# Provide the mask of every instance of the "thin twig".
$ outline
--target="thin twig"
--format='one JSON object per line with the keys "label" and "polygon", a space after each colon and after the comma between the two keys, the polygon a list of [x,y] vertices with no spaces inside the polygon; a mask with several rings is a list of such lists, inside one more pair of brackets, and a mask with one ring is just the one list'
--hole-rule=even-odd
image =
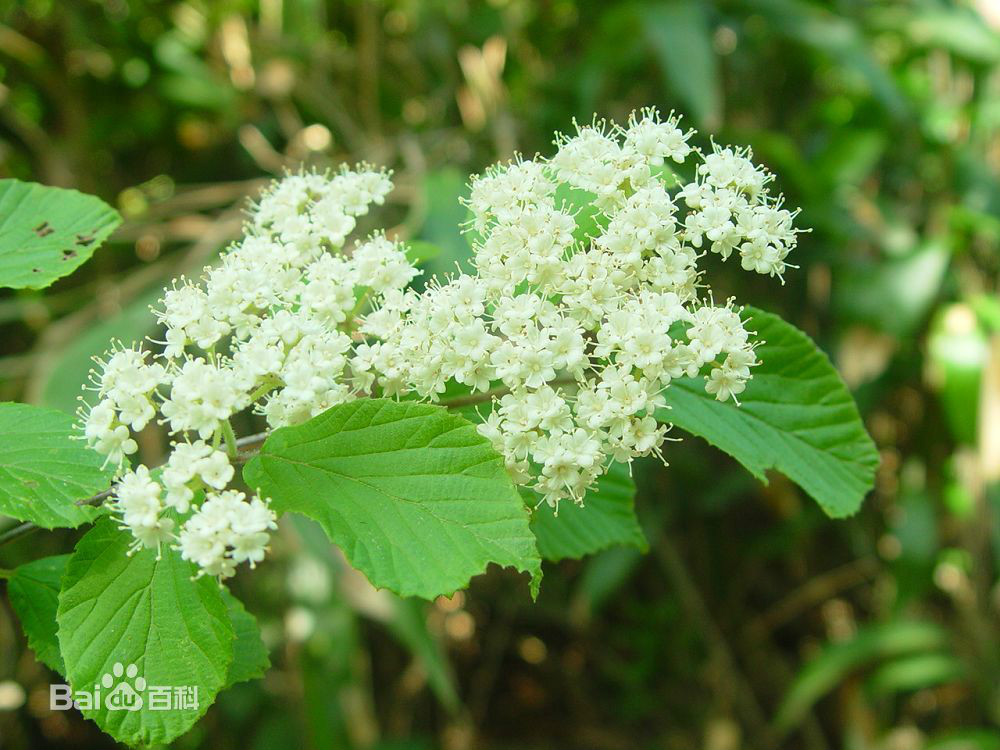
{"label": "thin twig", "polygon": [[[266,431],[241,437],[234,440],[237,451],[232,457],[233,461],[238,464],[246,463],[258,454],[258,450],[270,433]],[[448,408],[458,408],[463,406],[481,403],[490,400],[495,396],[509,394],[509,389],[505,387],[500,387],[480,393],[444,400],[438,403]],[[34,531],[38,528],[34,523],[25,522],[4,532],[0,533],[0,546]],[[107,498],[113,493],[110,488],[75,503],[80,506],[95,505]],[[564,380],[555,380],[552,385],[565,384],[574,381]]]}
{"label": "thin twig", "polygon": [[37,528],[32,522],[25,522],[11,528],[4,532],[0,533],[0,545],[13,541],[33,531]]}
{"label": "thin twig", "polygon": [[873,577],[878,570],[877,561],[871,557],[863,557],[814,577],[782,599],[748,624],[745,631],[751,638],[764,638],[768,633],[793,619],[802,612],[837,595],[844,590],[857,585]]}
{"label": "thin twig", "polygon": [[[31,522],[24,522],[1,533],[0,534],[0,546],[7,543],[15,540],[40,528],[35,524]],[[112,491],[110,488],[90,497],[76,501],[74,504],[81,507],[97,505],[104,500],[111,496]]]}
{"label": "thin twig", "polygon": [[502,386],[482,392],[446,399],[439,400],[438,404],[447,408],[459,408],[470,405],[473,405],[489,401],[496,396],[501,396],[510,393],[510,389],[505,386]]}
{"label": "thin twig", "polygon": [[[447,399],[443,399],[437,402],[437,404],[452,409],[486,402],[491,400],[495,397],[509,394],[512,391],[507,386],[499,386],[483,392],[470,394]],[[553,388],[563,385],[569,385],[577,382],[574,378],[568,377],[560,377],[546,384]]]}
{"label": "thin twig", "polygon": [[[236,463],[244,463],[256,455],[256,448],[262,444],[269,434],[268,432],[261,432],[236,439],[235,443],[240,452],[233,458]],[[0,533],[0,546],[15,540],[40,528],[32,522],[25,522]],[[76,501],[75,505],[82,506],[96,505],[111,496],[113,490],[110,488],[87,498]]]}
{"label": "thin twig", "polygon": [[722,631],[714,619],[676,547],[666,534],[662,534],[654,548],[661,565],[673,585],[681,604],[701,630],[708,646],[729,677],[736,706],[742,716],[744,726],[754,731],[758,741],[752,745],[759,748],[770,748],[776,745],[775,739],[769,727],[763,710],[747,679],[741,671],[738,663]]}
{"label": "thin twig", "polygon": [[236,439],[236,444],[238,448],[245,448],[249,446],[257,446],[265,441],[270,433],[266,431],[261,432],[241,437]]}

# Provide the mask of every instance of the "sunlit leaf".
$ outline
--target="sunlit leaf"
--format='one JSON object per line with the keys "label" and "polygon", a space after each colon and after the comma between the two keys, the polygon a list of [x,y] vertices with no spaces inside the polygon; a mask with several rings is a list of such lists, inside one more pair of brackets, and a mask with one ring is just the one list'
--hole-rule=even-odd
{"label": "sunlit leaf", "polygon": [[737,407],[732,401],[720,402],[704,391],[704,379],[676,378],[664,393],[669,409],[659,412],[662,418],[691,433],[700,436],[734,457],[758,478],[765,479],[767,469],[778,469],[809,493],[831,517],[842,517],[856,512],[867,492],[872,488],[879,459],[874,444],[866,432],[851,394],[828,359],[805,334],[773,314],[747,307],[747,326],[763,343],[756,350],[760,362]]}
{"label": "sunlit leaf", "polygon": [[113,474],[111,466],[102,468],[103,458],[78,439],[79,433],[74,427],[73,418],[62,412],[16,403],[0,403],[0,514],[31,522],[46,528],[75,527],[94,518],[98,512],[97,508],[77,503],[109,488]]}
{"label": "sunlit leaf", "polygon": [[889,696],[906,691],[915,691],[963,679],[968,673],[961,661],[952,654],[942,653],[923,653],[900,657],[878,667],[867,677],[866,686],[874,696]]}
{"label": "sunlit leaf", "polygon": [[47,287],[57,279],[70,274],[87,260],[121,222],[119,214],[99,198],[72,190],[45,186],[13,179],[1,179],[0,184],[0,287],[27,288],[37,289]]}
{"label": "sunlit leaf", "polygon": [[467,420],[440,407],[381,399],[361,399],[332,408],[302,425],[278,429],[266,441],[259,455],[246,465],[243,476],[249,485],[272,499],[274,510],[298,512],[317,520],[350,561],[375,585],[405,596],[415,595],[430,599],[462,588],[491,562],[530,573],[535,591],[542,572],[534,538],[528,525],[529,513],[507,474],[503,460]]}
{"label": "sunlit leaf", "polygon": [[228,682],[233,655],[234,630],[217,581],[209,577],[193,579],[198,569],[165,544],[158,559],[157,550],[147,549],[128,555],[133,537],[109,519],[102,519],[78,544],[66,568],[57,614],[59,641],[69,683],[74,690],[92,690],[118,664],[135,666],[147,686],[198,689],[197,704],[156,711],[146,697],[140,710],[116,710],[104,702],[81,712],[117,740],[132,745],[166,743],[186,732],[204,714],[220,689]]}

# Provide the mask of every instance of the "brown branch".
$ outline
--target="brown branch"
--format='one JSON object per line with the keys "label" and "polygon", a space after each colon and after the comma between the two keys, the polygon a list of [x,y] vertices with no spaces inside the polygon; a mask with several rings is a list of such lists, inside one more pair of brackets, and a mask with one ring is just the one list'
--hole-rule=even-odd
{"label": "brown branch", "polygon": [[844,590],[860,584],[873,577],[878,570],[878,561],[871,557],[863,557],[814,577],[779,601],[747,625],[746,632],[751,638],[763,639],[771,631],[792,620],[802,612],[837,595]]}
{"label": "brown branch", "polygon": [[[511,393],[511,389],[505,386],[501,386],[479,393],[474,393],[466,395],[438,401],[437,404],[450,409],[454,409],[486,402],[492,400],[494,397],[506,395]],[[569,385],[577,382],[573,377],[565,376],[551,381],[546,384],[554,388],[562,385]]]}
{"label": "brown branch", "polygon": [[[245,463],[257,454],[257,448],[264,442],[269,434],[268,431],[245,436],[237,439],[236,444],[240,451],[233,461],[239,464]],[[0,533],[0,546],[26,535],[40,528],[32,522],[25,522]],[[97,505],[112,495],[112,487],[92,496],[75,502],[77,506],[88,506]]]}
{"label": "brown branch", "polygon": [[[238,453],[232,458],[236,464],[244,464],[258,454],[258,450],[270,433],[265,431],[237,438],[236,442]],[[503,386],[482,392],[440,401],[439,405],[452,409],[485,402],[497,396],[505,395],[511,392],[509,388]],[[17,539],[38,529],[37,525],[31,522],[26,522],[0,533],[0,546]],[[110,488],[92,496],[75,502],[78,506],[96,505],[112,495],[112,489]],[[567,377],[552,381],[551,386],[571,384],[576,381]]]}
{"label": "brown branch", "polygon": [[447,399],[440,400],[437,404],[450,409],[454,409],[486,402],[497,396],[502,396],[510,393],[510,389],[505,386],[501,386],[483,392],[470,394]]}

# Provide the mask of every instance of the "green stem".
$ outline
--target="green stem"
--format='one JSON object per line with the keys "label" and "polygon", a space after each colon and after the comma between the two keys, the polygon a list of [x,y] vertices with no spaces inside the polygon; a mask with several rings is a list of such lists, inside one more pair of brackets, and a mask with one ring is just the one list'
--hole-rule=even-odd
{"label": "green stem", "polygon": [[15,571],[3,568],[0,568],[0,579],[10,579],[13,575]]}
{"label": "green stem", "polygon": [[356,304],[348,316],[347,320],[353,328],[354,320],[367,301],[371,292],[371,288],[366,288],[365,290],[359,298]]}
{"label": "green stem", "polygon": [[227,448],[227,452],[230,458],[235,458],[238,453],[238,449],[235,434],[229,420],[226,420],[222,426],[222,434],[225,440]]}
{"label": "green stem", "polygon": [[255,403],[259,399],[275,388],[283,385],[282,381],[278,378],[270,376],[250,394],[250,399],[251,403]]}

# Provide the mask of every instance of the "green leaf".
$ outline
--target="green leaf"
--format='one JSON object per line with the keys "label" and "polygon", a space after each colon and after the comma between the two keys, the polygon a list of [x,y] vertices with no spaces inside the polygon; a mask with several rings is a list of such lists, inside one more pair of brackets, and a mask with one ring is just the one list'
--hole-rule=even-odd
{"label": "green leaf", "polygon": [[628,581],[642,561],[643,557],[641,552],[633,547],[617,546],[603,551],[587,559],[574,592],[570,615],[572,619],[588,619],[592,617],[619,592]]}
{"label": "green leaf", "polygon": [[[8,581],[8,593],[13,607],[27,636],[29,645],[41,662],[63,675],[65,668],[59,649],[56,621],[60,583],[71,555],[61,555],[41,559],[19,566]],[[257,621],[227,589],[222,589],[222,595],[235,634],[233,660],[229,667],[225,687],[261,677],[270,666],[269,655],[261,637]]]}
{"label": "green leaf", "polygon": [[[350,602],[339,596],[330,598],[327,591],[318,590],[304,594],[332,610],[343,610],[343,619],[349,619],[346,609],[359,613],[383,624],[398,642],[407,649],[425,673],[429,687],[444,707],[452,714],[461,708],[453,672],[446,651],[443,634],[438,629],[429,627],[428,612],[432,604],[415,598],[400,598],[387,591],[379,592],[385,596],[349,596]],[[342,557],[329,543],[328,537],[319,524],[303,516],[292,516],[291,521],[302,542],[306,556],[325,566],[338,589],[348,591],[354,588],[345,576],[358,577],[358,573],[347,566]],[[349,652],[357,646],[348,638],[339,640],[337,648]],[[324,638],[329,639],[337,636],[324,627]]]}
{"label": "green leaf", "polygon": [[24,521],[30,521],[45,528],[75,527],[94,518],[100,512],[96,508],[75,503],[108,489],[113,476],[112,468],[102,468],[102,457],[75,438],[73,419],[62,412],[21,404],[0,402],[0,513]]}
{"label": "green leaf", "polygon": [[416,238],[436,246],[440,252],[423,262],[424,274],[418,279],[425,283],[433,276],[440,278],[447,274],[454,274],[459,267],[467,271],[470,266],[471,250],[461,230],[468,217],[468,210],[459,200],[469,192],[467,175],[455,168],[447,168],[426,174],[421,189],[421,224]]}
{"label": "green leaf", "polygon": [[121,308],[114,311],[105,318],[95,320],[64,346],[60,347],[58,354],[51,362],[43,362],[37,370],[38,374],[31,385],[32,401],[69,412],[77,408],[81,386],[88,384],[94,356],[103,356],[108,350],[113,339],[125,341],[137,341],[154,332],[158,325],[155,317],[150,314],[150,308],[163,294],[163,282],[158,280]]}
{"label": "green leaf", "polygon": [[957,440],[968,445],[976,445],[979,438],[980,404],[983,374],[990,357],[990,339],[980,326],[967,324],[969,307],[961,303],[940,307],[932,321],[927,341],[926,363],[930,382],[937,392],[948,425]]}
{"label": "green leaf", "polygon": [[895,118],[907,115],[909,105],[884,64],[876,58],[857,23],[849,18],[822,7],[818,4],[801,0],[754,0],[752,4],[753,12],[761,16],[773,32],[801,45],[812,48],[828,56],[844,71],[855,74],[867,81],[872,93]]}
{"label": "green leaf", "polygon": [[931,652],[904,656],[877,667],[865,682],[870,695],[877,697],[887,697],[903,692],[910,692],[938,686],[945,683],[954,682],[968,677],[968,671],[960,660],[952,654]]}
{"label": "green leaf", "polygon": [[13,608],[27,637],[29,645],[39,660],[53,670],[63,675],[65,669],[58,644],[56,621],[56,615],[60,582],[70,555],[63,555],[42,558],[17,567],[8,581],[8,594]]}
{"label": "green leaf", "polygon": [[720,402],[704,391],[704,379],[675,379],[664,393],[670,411],[661,411],[658,416],[710,442],[738,460],[757,477],[766,481],[765,472],[773,467],[786,475],[813,497],[830,517],[842,517],[855,513],[873,484],[879,456],[863,425],[853,398],[827,357],[804,333],[772,314],[748,307],[747,329],[755,331],[763,342],[756,351],[761,362],[741,398],[739,408],[731,402]]}
{"label": "green leaf", "polygon": [[893,25],[915,44],[930,50],[945,50],[975,62],[994,65],[1000,62],[1000,37],[991,24],[983,22],[983,17],[971,7],[939,8],[930,7],[910,10],[894,15],[899,23]]}
{"label": "green leaf", "polygon": [[947,633],[940,627],[930,623],[901,621],[871,625],[862,629],[850,640],[829,645],[799,672],[779,707],[774,723],[778,731],[785,732],[794,728],[815,702],[832,690],[855,670],[868,664],[897,656],[939,649],[947,645]]}
{"label": "green leaf", "polygon": [[969,728],[950,731],[929,739],[922,750],[1000,750],[1000,737],[995,728]]}
{"label": "green leaf", "polygon": [[442,705],[451,713],[457,713],[462,706],[456,687],[456,679],[447,655],[442,634],[432,631],[428,624],[428,609],[434,605],[412,598],[398,598],[386,593],[390,606],[385,621],[385,626],[400,643],[412,654],[424,671],[429,686]]}
{"label": "green leaf", "polygon": [[411,240],[406,242],[404,247],[407,260],[414,265],[422,265],[428,261],[438,257],[441,253],[441,248],[434,244],[423,240]]}
{"label": "green leaf", "polygon": [[256,679],[263,676],[270,666],[268,651],[261,637],[260,630],[255,617],[247,611],[239,600],[224,588],[221,593],[235,636],[233,643],[233,659],[229,667],[225,684],[226,689],[237,683]]}
{"label": "green leaf", "polygon": [[85,262],[121,222],[119,214],[99,198],[71,190],[44,186],[12,179],[1,179],[0,184],[0,287],[40,289],[69,274]]}
{"label": "green leaf", "polygon": [[[878,330],[904,340],[912,336],[919,325],[923,323],[938,296],[945,278],[950,259],[949,251],[941,242],[929,242],[904,257],[892,257],[873,262],[859,262],[842,268],[838,273],[838,282],[833,294],[833,304],[842,320],[856,320],[869,324]],[[849,183],[862,181],[858,179],[844,181]]]}
{"label": "green leaf", "polygon": [[470,422],[437,406],[380,399],[363,399],[334,407],[301,425],[279,429],[267,439],[259,455],[244,467],[245,482],[273,501],[274,510],[298,512],[317,520],[354,566],[363,572],[376,587],[387,588],[403,596],[417,595],[429,599],[461,589],[491,562],[531,573],[534,594],[541,576],[540,560],[529,525],[529,513],[504,468],[503,460]]}
{"label": "green leaf", "polygon": [[[599,479],[596,488],[587,493],[583,508],[569,501],[560,503],[558,517],[545,502],[534,510],[531,521],[531,527],[536,536],[539,551],[544,559],[554,561],[569,558],[578,559],[615,545],[631,546],[645,551],[648,545],[636,518],[634,508],[635,486],[627,465],[614,462],[607,474]],[[533,505],[538,502],[538,494],[528,491],[529,502]]]}
{"label": "green leaf", "polygon": [[564,207],[575,216],[576,228],[573,233],[574,240],[589,246],[590,239],[602,234],[607,225],[608,220],[594,204],[597,197],[594,193],[581,189],[572,187],[565,183],[559,185],[554,196],[555,206]]}
{"label": "green leaf", "polygon": [[197,707],[178,707],[167,710],[151,710],[148,697],[138,711],[112,710],[103,703],[81,711],[115,739],[130,745],[165,743],[183,734],[203,715],[227,680],[233,657],[234,631],[217,581],[207,577],[192,579],[198,569],[165,544],[159,561],[155,550],[143,549],[129,557],[128,549],[133,537],[117,528],[112,519],[103,519],[80,540],[66,568],[57,614],[59,641],[69,682],[75,691],[90,690],[117,664],[134,664],[147,686],[198,688]]}
{"label": "green leaf", "polygon": [[666,2],[649,3],[638,7],[641,27],[670,87],[698,124],[711,129],[721,121],[722,94],[716,56],[712,46],[712,35],[704,5],[696,0],[670,0]]}

